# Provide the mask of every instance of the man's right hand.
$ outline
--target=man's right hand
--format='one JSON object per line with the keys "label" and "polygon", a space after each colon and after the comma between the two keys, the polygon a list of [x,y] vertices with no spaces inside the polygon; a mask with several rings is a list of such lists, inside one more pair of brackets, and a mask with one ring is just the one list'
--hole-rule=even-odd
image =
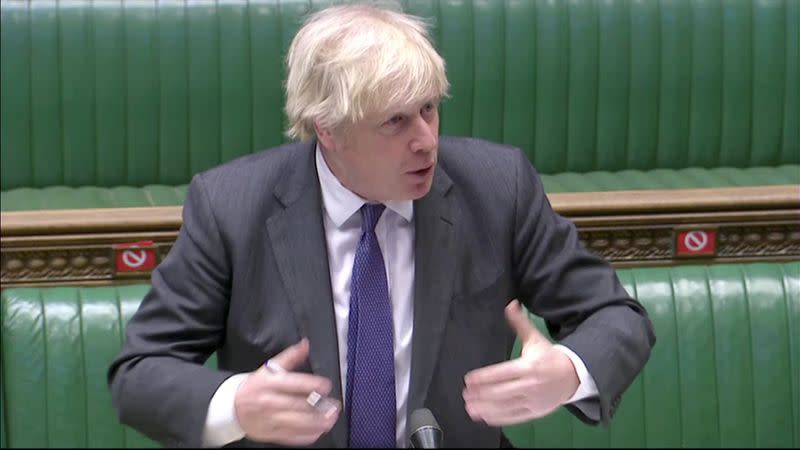
{"label": "man's right hand", "polygon": [[341,410],[341,404],[334,400],[336,408],[332,413],[324,414],[309,404],[306,399],[314,391],[325,397],[330,393],[332,385],[330,379],[310,374],[293,372],[293,370],[305,361],[309,354],[309,342],[305,338],[284,350],[271,360],[286,371],[281,373],[270,371],[264,366],[251,373],[239,387],[236,393],[234,403],[236,416],[241,428],[249,439],[264,442],[291,445],[309,445],[318,440],[321,435],[329,431],[335,423]]}

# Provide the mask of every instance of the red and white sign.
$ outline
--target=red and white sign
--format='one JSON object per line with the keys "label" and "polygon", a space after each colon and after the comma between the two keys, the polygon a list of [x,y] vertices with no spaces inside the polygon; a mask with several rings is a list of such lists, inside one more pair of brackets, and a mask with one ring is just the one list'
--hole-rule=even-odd
{"label": "red and white sign", "polygon": [[153,269],[156,265],[156,255],[154,246],[152,241],[141,241],[141,242],[118,244],[114,246],[116,254],[116,268],[117,272],[127,272],[148,271]]}
{"label": "red and white sign", "polygon": [[716,230],[710,229],[704,229],[700,230],[685,230],[677,232],[676,239],[676,256],[695,256],[714,255],[716,251],[716,241],[715,243]]}

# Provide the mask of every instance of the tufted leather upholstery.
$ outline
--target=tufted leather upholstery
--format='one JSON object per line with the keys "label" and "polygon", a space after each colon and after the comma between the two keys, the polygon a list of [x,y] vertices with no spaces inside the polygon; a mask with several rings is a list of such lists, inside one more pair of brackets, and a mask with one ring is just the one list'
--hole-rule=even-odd
{"label": "tufted leather upholstery", "polygon": [[[800,3],[789,0],[684,1],[674,2],[487,0],[403,0],[406,10],[432,19],[436,43],[447,60],[453,95],[442,107],[441,133],[477,136],[517,145],[524,150],[542,173],[574,179],[577,172],[581,181],[551,184],[553,190],[629,189],[662,186],[648,171],[659,170],[681,187],[774,184],[779,165],[794,183],[800,183],[800,135],[798,45]],[[0,99],[3,210],[19,209],[166,204],[144,192],[121,194],[116,189],[185,185],[194,173],[229,159],[283,142],[283,54],[304,13],[332,2],[263,0],[190,3],[182,1],[64,2],[3,0],[0,13],[2,35]],[[744,174],[733,181],[702,170],[735,167]],[[40,191],[53,186],[89,187],[83,190]],[[169,204],[179,203],[180,197],[168,197]],[[697,175],[681,176],[688,167]]]}
{"label": "tufted leather upholstery", "polygon": [[[800,262],[621,269],[617,270],[625,287],[645,304],[655,325],[658,340],[650,360],[622,400],[613,423],[607,428],[587,427],[563,410],[532,423],[507,428],[508,435],[518,447],[796,447],[800,442],[800,332]],[[110,287],[15,288],[3,290],[0,317],[2,375],[2,444],[9,447],[36,446],[118,447],[147,446],[154,444],[116,421],[104,373],[122,341],[124,325],[147,291],[147,284]]]}
{"label": "tufted leather upholstery", "polygon": [[[623,398],[610,428],[586,428],[562,409],[540,421],[508,428],[508,433],[516,444],[523,447],[619,447],[791,448],[800,445],[800,317],[800,262],[769,264],[740,264],[627,269],[618,271],[625,288],[644,303],[654,323],[657,341],[650,360]],[[541,330],[544,324],[536,318]]]}

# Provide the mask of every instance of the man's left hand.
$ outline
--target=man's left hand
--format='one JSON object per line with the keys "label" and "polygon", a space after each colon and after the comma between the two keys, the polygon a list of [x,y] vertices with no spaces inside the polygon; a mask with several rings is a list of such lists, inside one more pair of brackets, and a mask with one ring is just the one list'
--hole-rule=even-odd
{"label": "man's left hand", "polygon": [[567,355],[556,348],[531,322],[517,300],[513,300],[505,307],[505,315],[510,325],[515,331],[522,346],[519,358],[470,371],[465,376],[465,386],[463,393],[466,411],[474,421],[483,421],[492,426],[502,426],[515,424],[538,418],[549,414],[574,395],[579,385],[579,379],[574,366]]}

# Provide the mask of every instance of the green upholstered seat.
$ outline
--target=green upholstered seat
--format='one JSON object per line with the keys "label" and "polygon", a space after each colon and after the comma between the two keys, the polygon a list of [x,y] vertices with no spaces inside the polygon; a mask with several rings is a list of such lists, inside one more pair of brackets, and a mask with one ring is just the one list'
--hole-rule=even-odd
{"label": "green upholstered seat", "polygon": [[[588,427],[562,409],[536,422],[506,428],[508,435],[518,447],[799,447],[800,438],[800,328],[800,262],[619,269],[622,284],[647,307],[656,328],[657,342],[649,362],[624,397],[610,427]],[[122,344],[125,324],[147,291],[147,284],[109,287],[16,288],[3,290],[0,319],[2,445],[9,447],[125,447],[154,445],[140,434],[118,424],[105,378],[107,366]],[[540,319],[534,321],[544,330]]]}
{"label": "green upholstered seat", "polygon": [[42,188],[19,188],[0,193],[0,211],[21,211],[63,209],[123,207],[177,206],[182,205],[188,185],[169,186],[165,185],[149,185],[140,188],[131,186],[109,187],[100,187],[90,186],[77,188],[65,186],[58,186]]}
{"label": "green upholstered seat", "polygon": [[[542,173],[550,176],[549,191],[745,185],[800,180],[800,43],[800,2],[790,0],[758,1],[754,0],[657,2],[497,0],[493,1],[401,0],[406,10],[431,19],[434,42],[446,59],[452,90],[441,111],[441,134],[475,136],[521,147]],[[0,5],[0,72],[0,185],[4,210],[99,206],[104,207],[178,203],[180,198],[153,186],[181,187],[189,182],[193,174],[222,162],[285,142],[282,83],[284,53],[304,14],[334,0],[217,2],[147,1],[97,2],[77,0],[66,3],[3,1]]]}
{"label": "green upholstered seat", "polygon": [[106,372],[111,359],[120,348],[126,322],[138,306],[146,291],[146,286],[122,286],[116,287],[82,289],[68,288],[4,290],[2,296],[2,345],[5,441],[6,447],[153,447],[153,443],[136,432],[120,426],[110,403],[110,395],[106,379]]}
{"label": "green upholstered seat", "polygon": [[[644,303],[654,323],[657,341],[647,365],[623,397],[613,422],[609,427],[587,427],[563,409],[532,423],[508,427],[507,433],[517,447],[670,448],[797,448],[800,444],[800,330],[800,262],[618,269],[625,289]],[[540,329],[545,329],[542,320],[534,318]]]}

